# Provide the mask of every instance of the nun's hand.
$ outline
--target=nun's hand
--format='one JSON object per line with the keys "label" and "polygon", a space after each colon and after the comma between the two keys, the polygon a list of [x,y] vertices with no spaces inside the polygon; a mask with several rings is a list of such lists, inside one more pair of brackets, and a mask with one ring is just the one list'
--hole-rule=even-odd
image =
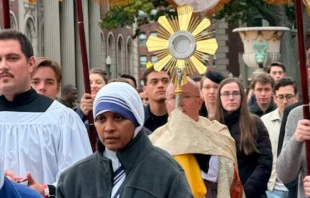
{"label": "nun's hand", "polygon": [[85,116],[88,116],[89,112],[92,110],[93,106],[93,100],[91,94],[85,93],[82,98],[81,101],[80,108]]}

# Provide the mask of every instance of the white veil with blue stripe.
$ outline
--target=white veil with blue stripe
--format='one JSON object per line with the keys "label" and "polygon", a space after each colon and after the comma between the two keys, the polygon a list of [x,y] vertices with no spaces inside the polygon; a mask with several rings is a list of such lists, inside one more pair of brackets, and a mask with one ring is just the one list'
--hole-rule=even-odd
{"label": "white veil with blue stripe", "polygon": [[[115,108],[120,108],[121,110],[117,112],[125,117],[127,116],[123,114],[133,114],[138,125],[135,130],[133,139],[142,130],[144,123],[145,119],[144,112],[144,107],[139,95],[135,89],[130,85],[126,83],[122,82],[114,82],[108,84],[101,89],[97,94],[95,98],[93,106],[93,110],[94,118],[100,114],[109,111],[115,111]],[[115,198],[119,196],[121,186],[124,181],[126,177],[125,173],[122,170],[122,165],[117,157],[116,152],[109,150],[106,148],[104,152],[104,156],[112,160],[113,171],[115,175],[114,179],[114,183],[112,191],[111,198]],[[110,105],[103,105],[104,102],[108,102]]]}

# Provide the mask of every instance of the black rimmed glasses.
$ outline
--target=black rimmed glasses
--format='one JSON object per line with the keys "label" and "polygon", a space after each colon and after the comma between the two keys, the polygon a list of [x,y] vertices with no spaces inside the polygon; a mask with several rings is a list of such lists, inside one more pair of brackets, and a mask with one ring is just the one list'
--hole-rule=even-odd
{"label": "black rimmed glasses", "polygon": [[230,92],[227,91],[220,94],[220,95],[222,98],[229,99],[231,95],[233,98],[236,98],[240,96],[241,95],[240,91],[236,91]]}
{"label": "black rimmed glasses", "polygon": [[284,101],[284,97],[288,102],[292,101],[295,96],[292,94],[288,94],[286,95],[277,95],[276,97],[279,102],[283,102]]}

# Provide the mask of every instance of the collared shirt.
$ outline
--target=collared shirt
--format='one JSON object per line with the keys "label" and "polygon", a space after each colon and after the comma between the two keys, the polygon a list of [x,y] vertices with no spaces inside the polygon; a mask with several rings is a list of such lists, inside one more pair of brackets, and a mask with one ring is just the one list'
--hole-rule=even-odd
{"label": "collared shirt", "polygon": [[268,190],[273,191],[274,189],[287,191],[286,187],[283,184],[279,179],[277,179],[276,167],[277,161],[277,152],[279,140],[280,129],[281,125],[282,117],[280,114],[278,107],[277,109],[261,117],[261,119],[266,127],[268,131],[272,147],[273,159],[273,163],[271,175],[268,184]]}

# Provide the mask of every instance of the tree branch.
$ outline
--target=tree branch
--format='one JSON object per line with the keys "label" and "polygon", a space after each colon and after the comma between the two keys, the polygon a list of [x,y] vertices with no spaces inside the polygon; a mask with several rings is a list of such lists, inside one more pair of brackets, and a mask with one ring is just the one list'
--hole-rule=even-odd
{"label": "tree branch", "polygon": [[250,3],[257,8],[257,9],[261,14],[269,23],[272,26],[276,26],[277,22],[277,20],[274,16],[275,13],[271,11],[259,1],[257,0],[253,0],[255,1],[250,0]]}
{"label": "tree branch", "polygon": [[305,37],[307,32],[308,32],[310,25],[310,17],[308,15],[307,10],[304,6],[303,13],[303,19],[304,29],[304,33]]}
{"label": "tree branch", "polygon": [[[307,9],[305,7],[303,10],[303,17],[304,33],[304,37],[306,40],[306,36],[310,26],[310,18],[307,13]],[[296,58],[298,53],[298,49],[297,34],[293,41],[293,49],[295,53],[294,53],[296,56]],[[296,29],[296,26],[295,27]]]}

